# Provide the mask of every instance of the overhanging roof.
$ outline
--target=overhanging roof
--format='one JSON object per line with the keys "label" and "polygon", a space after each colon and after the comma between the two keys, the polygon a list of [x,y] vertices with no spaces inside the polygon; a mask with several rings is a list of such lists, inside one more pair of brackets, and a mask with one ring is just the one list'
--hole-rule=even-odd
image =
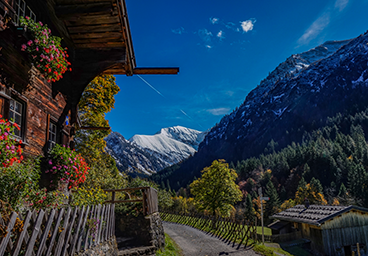
{"label": "overhanging roof", "polygon": [[58,18],[63,21],[76,50],[81,49],[91,49],[103,51],[114,50],[114,54],[118,54],[120,58],[116,59],[117,56],[114,56],[116,61],[102,71],[102,74],[124,74],[130,76],[134,74],[178,74],[179,68],[137,68],[134,52],[125,0],[56,0],[55,13]]}
{"label": "overhanging roof", "polygon": [[[84,90],[89,83],[97,76],[101,74],[124,74],[128,76],[135,74],[178,74],[179,68],[140,68],[136,67],[136,63],[125,1],[126,0],[26,0],[24,8],[31,11],[37,16],[36,21],[41,21],[46,24],[51,28],[53,34],[63,38],[62,45],[68,47],[68,60],[71,64],[72,71],[68,71],[64,74],[62,79],[52,84],[53,95],[57,95],[58,91],[62,93],[66,96],[67,104],[64,109],[63,113],[59,120],[62,123],[66,116],[71,110],[71,123],[76,122],[77,105]],[[12,8],[6,7],[9,14],[12,18],[16,16],[15,6],[15,1],[6,1]],[[7,29],[4,33],[13,39],[15,29]],[[11,82],[23,85],[29,83],[24,79],[20,81],[13,81]],[[12,68],[9,62],[3,62],[10,66],[10,70],[17,70],[19,78],[27,75],[21,76],[17,68]],[[10,77],[15,77],[10,71]],[[19,50],[16,52],[21,55]],[[0,5],[0,8],[6,8]],[[24,58],[23,55],[19,58]]]}
{"label": "overhanging roof", "polygon": [[69,95],[66,110],[70,108],[72,112],[71,123],[75,122],[76,111],[77,105],[84,89],[93,78],[101,74],[124,74],[128,76],[135,74],[177,74],[180,68],[137,68],[129,24],[125,0],[56,0],[54,8],[57,19],[56,23],[63,23],[61,27],[65,27],[66,32],[66,36],[73,45],[73,59],[71,60],[73,71],[67,73],[61,81],[55,83],[55,87],[66,95]]}

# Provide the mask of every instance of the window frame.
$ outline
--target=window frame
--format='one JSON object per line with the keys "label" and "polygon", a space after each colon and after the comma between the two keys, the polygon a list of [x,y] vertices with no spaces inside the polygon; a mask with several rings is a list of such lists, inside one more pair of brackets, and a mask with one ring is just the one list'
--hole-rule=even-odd
{"label": "window frame", "polygon": [[13,101],[19,103],[22,107],[22,109],[20,113],[21,114],[20,119],[20,125],[18,124],[20,128],[20,135],[13,135],[16,140],[21,140],[24,142],[26,141],[27,121],[27,103],[28,101],[23,99],[23,97],[16,97],[18,96],[13,94],[11,98],[9,98],[8,103],[7,109],[5,108],[7,111],[7,119],[10,121],[13,123],[16,123],[15,120],[12,122],[11,119],[10,113],[11,111],[15,113],[16,115],[15,109],[13,110],[12,111],[10,107],[11,105],[11,101]]}
{"label": "window frame", "polygon": [[[58,138],[59,136],[57,123],[52,120],[50,120],[48,130],[48,146],[50,151],[56,144],[58,144],[59,139]],[[55,129],[55,132],[53,132],[52,127],[56,128]],[[51,138],[54,137],[54,140]]]}

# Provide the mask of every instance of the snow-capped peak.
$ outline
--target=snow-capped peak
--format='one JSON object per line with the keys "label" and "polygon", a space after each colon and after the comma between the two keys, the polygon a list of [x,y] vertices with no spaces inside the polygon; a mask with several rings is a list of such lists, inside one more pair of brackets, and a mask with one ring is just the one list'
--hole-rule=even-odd
{"label": "snow-capped peak", "polygon": [[115,160],[120,171],[128,173],[132,175],[149,175],[161,170],[166,167],[179,162],[194,154],[197,150],[199,145],[207,133],[180,126],[175,126],[173,127],[163,128],[157,133],[153,135],[135,135],[127,141],[123,136],[116,132],[111,133],[106,139],[107,145],[107,152],[114,157]]}
{"label": "snow-capped peak", "polygon": [[164,158],[169,164],[173,164],[178,162],[194,154],[196,151],[200,142],[202,141],[205,135],[204,133],[193,129],[187,128],[180,126],[173,126],[175,127],[163,128],[157,133],[153,135],[134,135],[129,141],[149,151],[153,154],[158,154],[164,157]]}

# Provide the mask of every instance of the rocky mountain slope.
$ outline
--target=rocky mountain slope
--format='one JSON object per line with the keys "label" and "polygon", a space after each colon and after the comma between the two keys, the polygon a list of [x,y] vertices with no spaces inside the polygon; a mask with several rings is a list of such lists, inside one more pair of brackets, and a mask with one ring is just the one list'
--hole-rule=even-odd
{"label": "rocky mountain slope", "polygon": [[133,176],[139,175],[143,176],[152,174],[166,167],[184,160],[195,153],[198,148],[198,146],[207,133],[179,126],[164,128],[154,135],[135,135],[127,141],[121,134],[115,132],[111,133],[106,139],[107,147],[107,152],[112,155],[116,162],[119,170],[126,172]]}
{"label": "rocky mountain slope", "polygon": [[200,145],[197,153],[182,165],[170,178],[171,184],[182,183],[183,185],[195,176],[199,177],[199,171],[216,159],[222,158],[234,162],[287,146],[292,142],[302,142],[304,132],[313,130],[325,124],[328,117],[341,113],[353,113],[361,110],[368,106],[367,98],[368,94],[367,84],[368,74],[367,69],[368,37],[367,33],[352,40],[338,41],[330,41],[303,53],[293,55],[282,63],[247,96],[243,104],[232,113],[222,118],[218,125],[214,126]]}

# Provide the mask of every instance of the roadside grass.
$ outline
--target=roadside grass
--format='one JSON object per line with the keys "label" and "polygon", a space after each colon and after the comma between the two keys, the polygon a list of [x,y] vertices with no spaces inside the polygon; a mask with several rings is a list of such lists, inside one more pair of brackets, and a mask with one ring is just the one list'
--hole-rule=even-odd
{"label": "roadside grass", "polygon": [[260,253],[261,255],[268,256],[273,256],[282,255],[289,256],[293,256],[293,254],[288,253],[290,252],[285,251],[279,247],[278,248],[278,243],[276,247],[270,246],[259,244],[258,244],[253,247],[253,249],[254,251]]}
{"label": "roadside grass", "polygon": [[156,255],[159,256],[183,256],[182,251],[178,245],[176,244],[174,240],[172,240],[165,232],[165,247],[162,251],[161,249],[156,252]]}
{"label": "roadside grass", "polygon": [[[270,228],[266,227],[264,227],[264,235],[266,235],[271,236],[272,234],[272,230]],[[262,234],[262,228],[261,226],[257,226],[257,232],[258,234]]]}

